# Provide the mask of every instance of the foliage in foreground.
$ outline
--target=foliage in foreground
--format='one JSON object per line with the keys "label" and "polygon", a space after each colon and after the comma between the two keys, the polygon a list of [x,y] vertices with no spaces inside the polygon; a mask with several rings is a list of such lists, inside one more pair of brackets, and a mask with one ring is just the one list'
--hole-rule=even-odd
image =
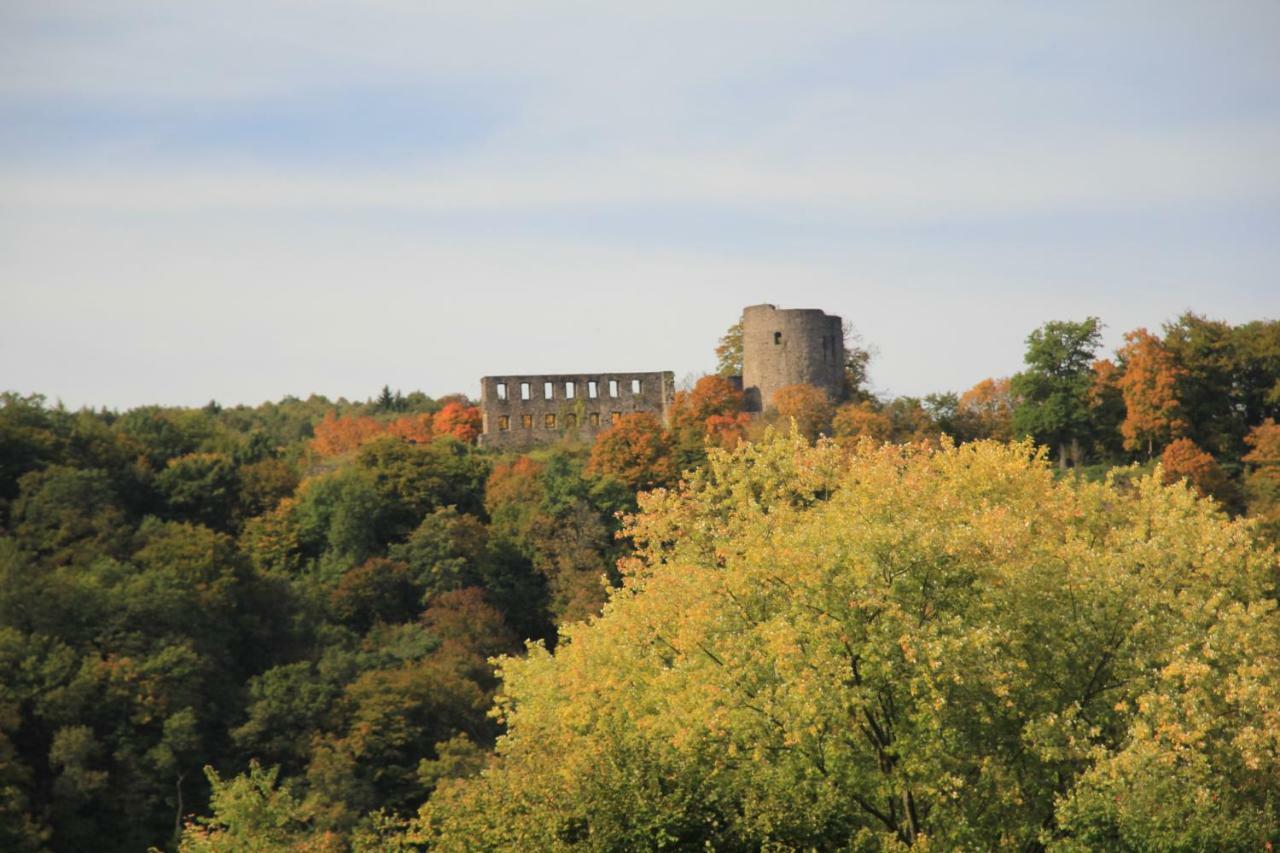
{"label": "foliage in foreground", "polygon": [[627,528],[638,548],[601,618],[567,629],[554,655],[535,646],[525,658],[503,658],[499,707],[507,727],[494,760],[475,778],[444,782],[398,842],[450,849],[647,849],[671,845],[725,848],[984,849],[999,847],[1074,849],[1256,849],[1280,827],[1280,636],[1275,553],[1257,545],[1247,523],[1229,521],[1214,504],[1155,475],[1121,484],[1055,480],[1045,460],[1028,446],[981,443],[931,450],[864,444],[852,452],[792,436],[712,453],[707,467],[678,490],[646,495]]}

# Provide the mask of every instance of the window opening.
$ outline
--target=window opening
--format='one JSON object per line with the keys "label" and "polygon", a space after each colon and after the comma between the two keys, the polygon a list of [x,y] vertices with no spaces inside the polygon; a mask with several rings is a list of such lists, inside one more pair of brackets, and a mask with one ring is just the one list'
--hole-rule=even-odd
{"label": "window opening", "polygon": [[566,428],[576,428],[578,424],[577,423],[577,415],[572,413],[566,415]]}
{"label": "window opening", "polygon": [[641,380],[637,379],[631,379],[631,393],[637,396],[641,394]]}
{"label": "window opening", "polygon": [[608,385],[609,383],[609,396],[612,398],[618,398],[618,384],[617,380],[610,379]]}
{"label": "window opening", "polygon": [[774,331],[774,345],[780,345],[782,340],[782,333],[779,331]]}
{"label": "window opening", "polygon": [[549,429],[556,429],[556,414],[546,414],[544,417],[544,428]]}
{"label": "window opening", "polygon": [[500,415],[498,421],[498,427],[500,431],[508,431],[510,427],[510,418],[506,415]]}
{"label": "window opening", "polygon": [[575,382],[571,381],[565,381],[565,399],[574,399],[576,395],[576,389]]}
{"label": "window opening", "polygon": [[553,399],[554,392],[553,387],[553,383],[549,381],[544,382],[544,399]]}
{"label": "window opening", "polygon": [[598,386],[596,380],[588,380],[588,398],[594,399],[598,397]]}
{"label": "window opening", "polygon": [[611,413],[611,418],[610,422],[615,425],[619,423],[622,417],[622,413],[616,411]]}
{"label": "window opening", "polygon": [[522,427],[525,429],[531,429],[533,421],[532,415],[527,414],[522,416],[521,420],[522,422]]}
{"label": "window opening", "polygon": [[496,383],[496,389],[497,399],[503,401],[507,400],[507,388],[506,383]]}
{"label": "window opening", "polygon": [[590,426],[594,427],[598,427],[600,424],[600,416],[598,412],[589,413],[589,422]]}
{"label": "window opening", "polygon": [[521,400],[530,400],[530,386],[528,382],[522,382],[520,385]]}

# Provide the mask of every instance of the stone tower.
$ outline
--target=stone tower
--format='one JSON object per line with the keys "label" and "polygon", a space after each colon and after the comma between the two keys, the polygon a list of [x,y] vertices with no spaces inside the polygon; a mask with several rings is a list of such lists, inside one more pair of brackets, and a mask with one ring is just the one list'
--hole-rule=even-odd
{"label": "stone tower", "polygon": [[817,309],[780,309],[770,303],[744,308],[742,318],[743,368],[742,378],[746,409],[757,413],[769,407],[777,390],[788,385],[804,383],[823,389],[834,400],[839,400],[843,392],[844,353],[842,319]]}

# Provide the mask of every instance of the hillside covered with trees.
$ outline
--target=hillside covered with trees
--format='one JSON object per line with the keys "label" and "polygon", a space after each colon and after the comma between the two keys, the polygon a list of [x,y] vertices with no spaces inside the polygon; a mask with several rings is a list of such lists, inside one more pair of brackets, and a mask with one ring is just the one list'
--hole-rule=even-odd
{"label": "hillside covered with trees", "polygon": [[1280,322],[1232,325],[1187,313],[1155,332],[1134,329],[1110,357],[1100,351],[1100,321],[1049,322],[1029,335],[1022,372],[920,399],[878,397],[868,388],[869,351],[850,345],[845,400],[802,385],[783,389],[766,415],[750,419],[731,380],[741,351],[731,328],[717,351],[721,370],[678,392],[670,423],[629,415],[588,447],[568,441],[516,456],[477,448],[480,415],[466,398],[384,392],[366,403],[292,398],[259,406],[70,411],[39,396],[0,396],[0,850],[656,849],[782,849],[1257,849],[1280,831],[1280,570]]}

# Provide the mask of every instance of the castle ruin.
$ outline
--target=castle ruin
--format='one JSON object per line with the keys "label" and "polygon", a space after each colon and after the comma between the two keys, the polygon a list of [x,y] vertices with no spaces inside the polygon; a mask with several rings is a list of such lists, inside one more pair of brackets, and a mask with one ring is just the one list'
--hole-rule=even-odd
{"label": "castle ruin", "polygon": [[[674,374],[670,371],[654,372],[486,376],[481,379],[482,447],[518,450],[549,443],[570,436],[589,441],[628,414],[646,412],[668,425],[674,398]],[[842,319],[817,309],[780,309],[768,303],[745,308],[742,315],[743,372],[741,378],[746,412],[765,412],[778,389],[792,384],[808,384],[825,390],[832,399],[839,399],[843,391],[844,353]]]}
{"label": "castle ruin", "polygon": [[804,384],[823,389],[833,401],[840,399],[843,393],[844,369],[843,319],[816,309],[780,309],[770,303],[746,307],[742,315],[743,368],[742,379],[746,411],[758,413],[765,411],[771,404],[776,391],[789,385]]}

